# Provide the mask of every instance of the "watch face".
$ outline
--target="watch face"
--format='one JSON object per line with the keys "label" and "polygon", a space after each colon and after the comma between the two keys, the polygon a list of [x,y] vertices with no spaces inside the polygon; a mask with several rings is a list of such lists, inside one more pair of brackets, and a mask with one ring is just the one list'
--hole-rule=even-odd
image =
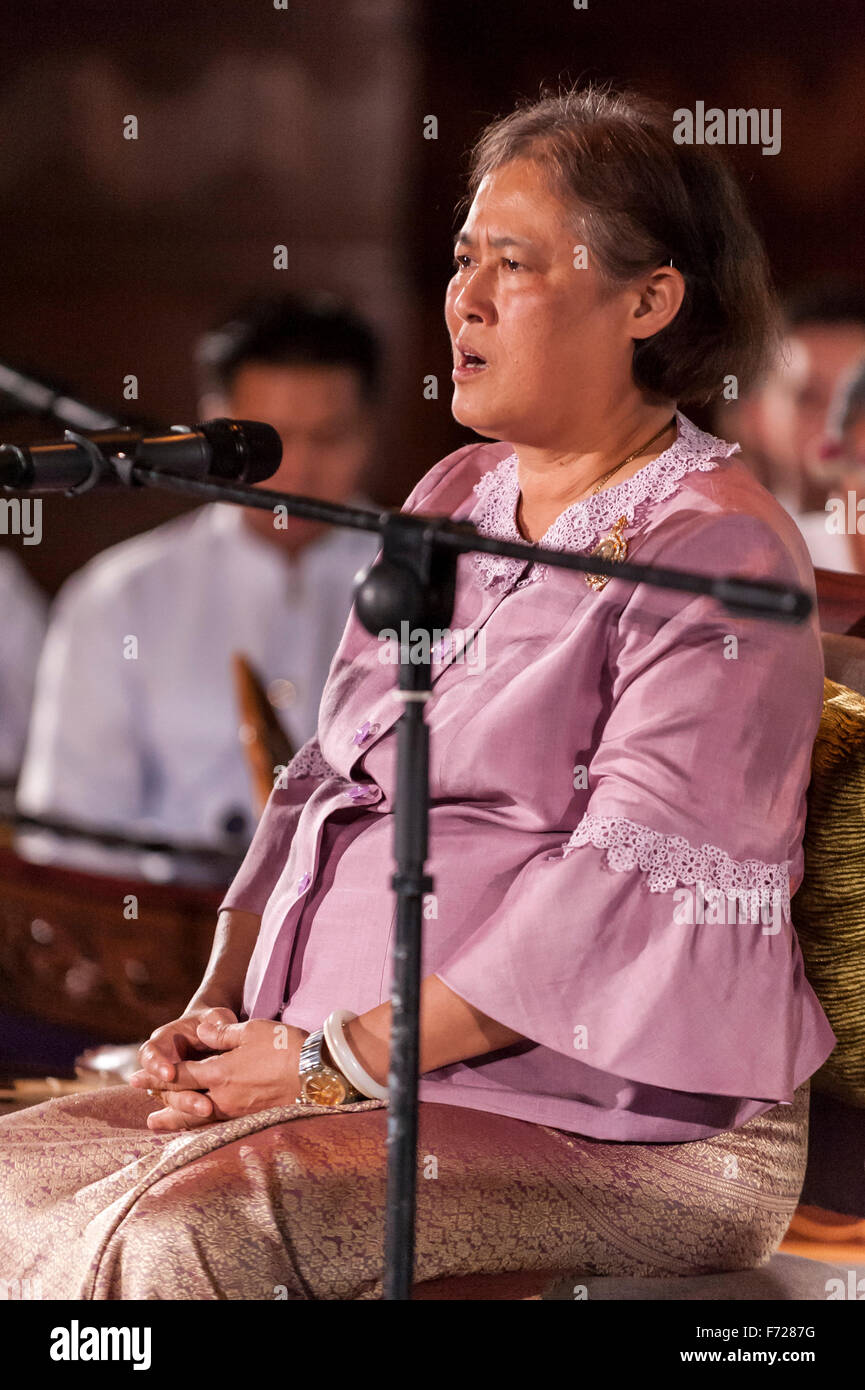
{"label": "watch face", "polygon": [[336,1075],[318,1074],[305,1079],[303,1085],[303,1095],[308,1102],[326,1106],[335,1106],[344,1102],[347,1092],[344,1084]]}

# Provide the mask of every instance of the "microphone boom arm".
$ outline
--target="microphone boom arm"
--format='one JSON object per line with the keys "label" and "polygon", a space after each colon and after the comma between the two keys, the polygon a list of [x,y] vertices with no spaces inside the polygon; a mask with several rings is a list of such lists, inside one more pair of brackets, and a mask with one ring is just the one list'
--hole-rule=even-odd
{"label": "microphone boom arm", "polygon": [[455,522],[447,517],[426,516],[390,510],[380,512],[242,484],[211,484],[154,470],[134,468],[136,483],[270,510],[279,505],[298,518],[341,527],[382,533],[386,526],[398,526],[421,533],[416,537],[459,553],[479,551],[572,570],[713,597],[728,609],[741,615],[795,623],[806,621],[814,603],[807,591],[769,581],[735,576],[717,578],[687,571],[547,549],[525,543],[506,541],[479,534],[470,522]]}

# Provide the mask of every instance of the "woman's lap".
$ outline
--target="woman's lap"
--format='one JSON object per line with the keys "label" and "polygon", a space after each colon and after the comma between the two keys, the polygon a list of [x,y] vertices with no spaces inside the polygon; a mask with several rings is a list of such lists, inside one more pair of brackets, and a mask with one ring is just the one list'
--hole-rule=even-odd
{"label": "woman's lap", "polygon": [[[338,1112],[269,1112],[178,1137],[152,1135],[143,1121],[153,1103],[125,1088],[51,1103],[0,1121],[0,1244],[4,1278],[40,1278],[43,1297],[155,1299],[368,1299],[380,1297],[386,1173],[386,1109],[369,1103]],[[782,1238],[803,1182],[807,1142],[807,1082],[791,1107],[778,1107],[733,1132],[695,1143],[657,1145],[599,1142],[491,1113],[435,1103],[420,1105],[416,1281],[530,1270],[659,1276],[753,1267],[767,1260]]]}

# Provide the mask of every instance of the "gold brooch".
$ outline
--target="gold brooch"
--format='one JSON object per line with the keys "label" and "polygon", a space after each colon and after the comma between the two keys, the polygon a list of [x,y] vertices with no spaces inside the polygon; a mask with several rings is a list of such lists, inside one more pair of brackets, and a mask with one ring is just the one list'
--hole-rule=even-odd
{"label": "gold brooch", "polygon": [[[590,556],[598,556],[608,561],[621,562],[628,554],[628,543],[621,533],[622,529],[627,523],[627,518],[623,515],[617,520],[610,533],[590,552]],[[606,586],[612,576],[585,573],[585,579],[588,586],[598,592]]]}

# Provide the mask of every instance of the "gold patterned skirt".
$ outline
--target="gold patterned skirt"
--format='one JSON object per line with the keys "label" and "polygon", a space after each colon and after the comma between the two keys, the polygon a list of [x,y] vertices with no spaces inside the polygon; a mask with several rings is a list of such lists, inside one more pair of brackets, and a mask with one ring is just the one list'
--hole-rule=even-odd
{"label": "gold patterned skirt", "polygon": [[[364,1300],[380,1298],[386,1179],[386,1108],[374,1100],[333,1110],[288,1106],[174,1135],[150,1133],[144,1118],[158,1102],[131,1088],[119,1087],[54,1100],[0,1119],[0,1281],[45,1299]],[[701,1141],[659,1144],[593,1140],[525,1121],[446,1104],[421,1102],[419,1122],[416,1297],[533,1297],[546,1283],[581,1274],[675,1276],[754,1268],[767,1261],[779,1245],[798,1202],[807,1154],[809,1085],[797,1089],[793,1106],[777,1106],[735,1130]]]}

